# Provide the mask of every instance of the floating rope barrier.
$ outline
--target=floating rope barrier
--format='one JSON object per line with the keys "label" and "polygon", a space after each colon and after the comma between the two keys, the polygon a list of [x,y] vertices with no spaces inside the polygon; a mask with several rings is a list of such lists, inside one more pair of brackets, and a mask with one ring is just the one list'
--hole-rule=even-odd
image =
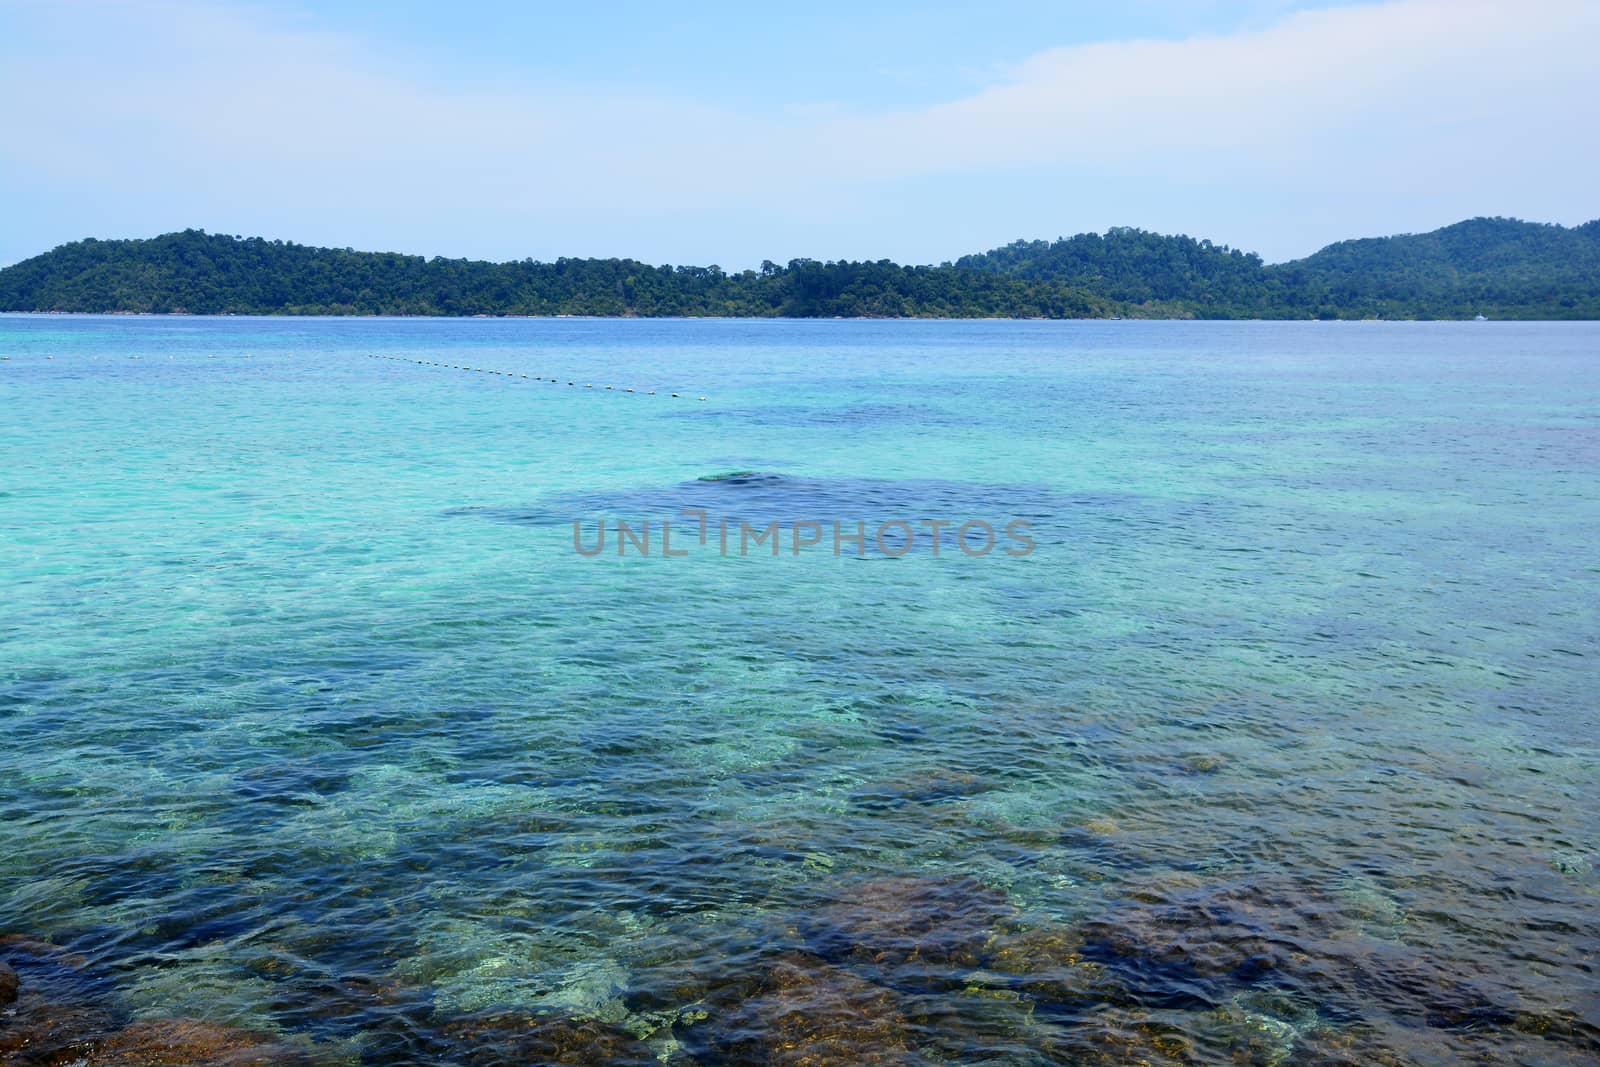
{"label": "floating rope barrier", "polygon": [[[537,376],[532,377],[528,374],[509,371],[450,364],[441,362],[372,353],[368,353],[366,357],[429,367],[433,367],[504,376],[509,378],[554,384],[560,384],[560,379]],[[657,396],[657,390],[652,389],[643,391],[644,395]],[[603,387],[608,391],[618,391],[616,386],[608,384]],[[668,395],[672,398],[682,398],[684,394],[673,392]],[[629,394],[636,393],[636,389],[628,387],[621,390]],[[584,383],[584,389],[595,389],[594,383]],[[572,387],[577,383],[573,380],[567,380],[565,384]],[[708,401],[708,396],[700,395],[698,401]]]}

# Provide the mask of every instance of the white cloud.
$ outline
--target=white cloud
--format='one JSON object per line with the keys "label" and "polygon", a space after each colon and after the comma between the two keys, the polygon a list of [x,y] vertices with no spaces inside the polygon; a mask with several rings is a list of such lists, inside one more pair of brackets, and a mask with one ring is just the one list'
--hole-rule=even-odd
{"label": "white cloud", "polygon": [[[1301,13],[1265,30],[1184,40],[1107,43],[1045,51],[1031,58],[1008,81],[961,100],[906,114],[858,120],[838,132],[849,153],[898,170],[1063,163],[1140,169],[1190,165],[1226,167],[1243,152],[1253,164],[1272,165],[1276,156],[1311,152],[1333,135],[1341,148],[1359,148],[1362,138],[1400,131],[1428,142],[1517,139],[1526,129],[1595,133],[1593,100],[1600,97],[1600,68],[1593,60],[1600,41],[1600,5],[1583,0],[1508,3],[1503,0],[1406,0],[1402,2]],[[1476,120],[1486,125],[1463,132],[1461,124]]]}
{"label": "white cloud", "polygon": [[[0,196],[37,209],[9,240],[27,240],[31,227],[56,226],[52,239],[198,225],[340,243],[481,255],[627,254],[748,263],[808,233],[836,237],[840,254],[925,258],[957,252],[921,231],[873,232],[873,205],[906,183],[965,175],[964,230],[985,215],[1012,220],[1016,206],[984,203],[982,174],[1056,174],[1078,200],[1039,203],[1039,236],[1117,222],[1175,227],[1279,254],[1380,226],[1421,228],[1468,214],[1512,211],[1574,221],[1600,212],[1588,198],[1600,131],[1591,101],[1600,98],[1600,5],[1583,0],[1407,0],[1306,12],[1233,35],[1108,43],[1041,51],[989,88],[927,109],[853,115],[830,105],[751,113],[718,102],[597,93],[532,81],[463,83],[359,41],[249,9],[194,0],[13,2],[0,10],[0,98],[10,101],[0,153]],[[1192,221],[1172,226],[1168,203],[1134,201],[1131,189],[1188,188]],[[1249,204],[1262,207],[1255,232],[1217,232],[1218,220],[1250,220]],[[1399,218],[1422,204],[1438,217]],[[0,260],[38,250],[3,247]]]}

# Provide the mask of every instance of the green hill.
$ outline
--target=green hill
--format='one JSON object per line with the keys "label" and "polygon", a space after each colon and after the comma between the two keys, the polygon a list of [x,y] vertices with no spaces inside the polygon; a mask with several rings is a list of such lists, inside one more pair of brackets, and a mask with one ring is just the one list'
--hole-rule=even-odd
{"label": "green hill", "polygon": [[1492,318],[1600,318],[1600,219],[1572,229],[1502,218],[1475,218],[1426,234],[1344,241],[1326,248],[1305,259],[1270,269],[1301,304],[1361,316],[1452,317],[1480,313]]}
{"label": "green hill", "polygon": [[994,276],[975,278],[947,267],[903,267],[885,261],[860,263],[801,260],[728,275],[718,267],[654,266],[629,259],[572,259],[495,263],[321,248],[190,230],[145,240],[77,241],[0,271],[0,310],[236,314],[769,316],[1100,317],[1116,311],[1105,299],[1058,284]]}
{"label": "green hill", "polygon": [[1083,234],[1054,241],[1019,241],[990,252],[962,257],[954,263],[958,269],[1040,281],[1050,281],[1084,288],[1115,300],[1139,305],[1164,304],[1199,317],[1236,317],[1241,314],[1266,315],[1281,302],[1276,279],[1258,256],[1184,236],[1167,236],[1132,228],[1115,228],[1104,234]]}
{"label": "green hill", "polygon": [[1020,242],[956,261],[958,267],[1025,279],[1048,280],[1078,286],[1117,301],[1165,305],[1206,317],[1469,318],[1480,313],[1493,318],[1600,318],[1600,220],[1572,228],[1500,218],[1475,218],[1430,233],[1339,242],[1301,260],[1268,266],[1257,256],[1183,236],[1169,237],[1134,229],[1113,229],[1104,235],[1086,234],[1050,242]]}
{"label": "green hill", "polygon": [[1023,241],[939,266],[901,266],[894,263],[802,260],[729,274],[717,267],[655,266],[627,259],[568,259],[496,263],[331,249],[190,230],[142,240],[79,240],[0,271],[0,311],[250,314],[1004,317],[1387,318],[1600,318],[1600,221],[1573,228],[1500,219],[1474,219],[1427,234],[1341,242],[1300,261],[1268,266],[1257,256],[1205,241],[1126,228],[1050,241]]}

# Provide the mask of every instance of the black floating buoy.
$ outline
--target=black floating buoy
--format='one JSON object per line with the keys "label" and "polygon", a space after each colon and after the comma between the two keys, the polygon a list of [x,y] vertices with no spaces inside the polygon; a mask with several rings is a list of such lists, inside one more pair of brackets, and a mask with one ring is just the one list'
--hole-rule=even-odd
{"label": "black floating buoy", "polygon": [[673,392],[675,393],[669,394],[673,397],[676,398],[680,396],[680,394]]}

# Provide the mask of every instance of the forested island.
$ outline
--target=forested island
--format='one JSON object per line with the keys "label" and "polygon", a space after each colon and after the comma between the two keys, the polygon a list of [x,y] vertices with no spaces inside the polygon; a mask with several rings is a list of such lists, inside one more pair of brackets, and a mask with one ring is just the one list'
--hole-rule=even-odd
{"label": "forested island", "polygon": [[1600,219],[1573,228],[1501,218],[1476,218],[1426,234],[1344,241],[1297,261],[1267,265],[1259,256],[1204,240],[1124,228],[1050,241],[1024,241],[936,266],[801,259],[731,273],[714,266],[654,266],[631,259],[568,259],[498,263],[325,248],[188,230],[147,239],[76,241],[0,271],[0,311],[327,315],[498,315],[885,317],[1400,319],[1600,319]]}

